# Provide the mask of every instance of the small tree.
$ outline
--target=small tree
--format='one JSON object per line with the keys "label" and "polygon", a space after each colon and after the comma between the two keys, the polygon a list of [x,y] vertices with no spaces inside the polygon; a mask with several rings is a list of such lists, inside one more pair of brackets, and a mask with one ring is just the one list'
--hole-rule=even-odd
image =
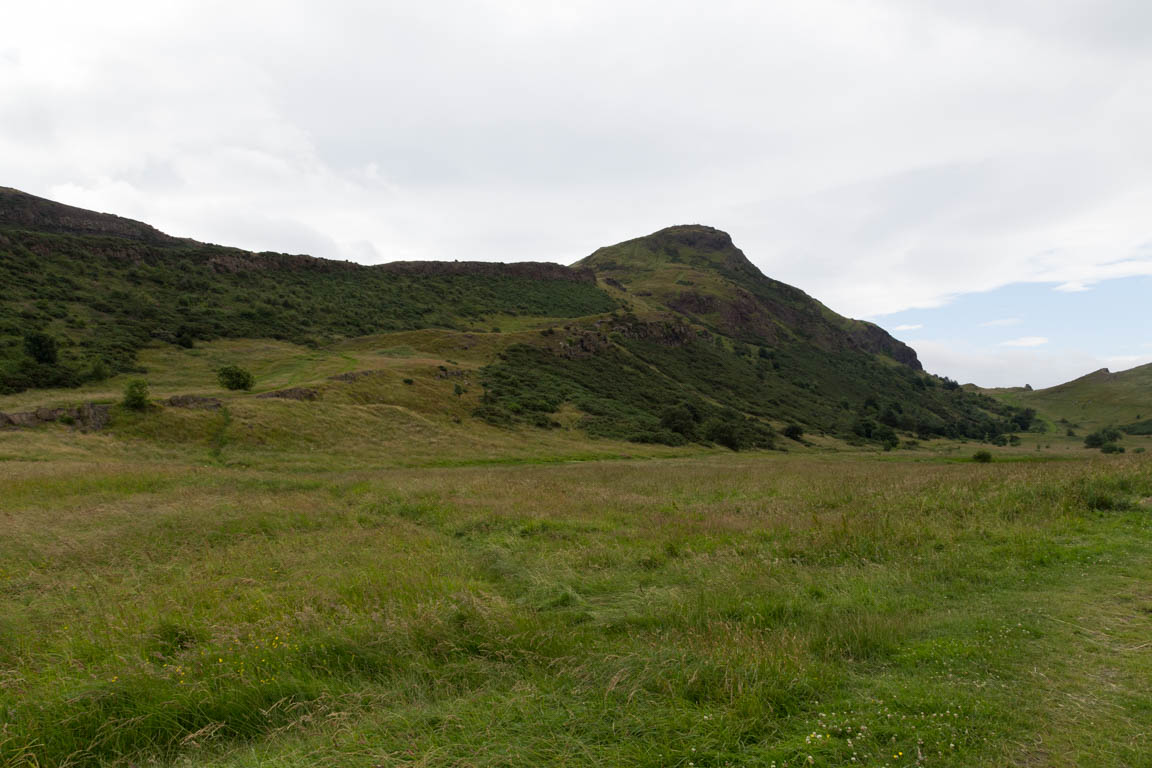
{"label": "small tree", "polygon": [[142,411],[146,410],[149,404],[149,390],[146,382],[142,380],[133,380],[125,387],[122,405],[131,410]]}
{"label": "small tree", "polygon": [[31,332],[24,335],[24,349],[29,356],[38,363],[53,365],[58,362],[58,344],[56,339],[47,333],[39,332]]}
{"label": "small tree", "polygon": [[234,365],[230,365],[218,369],[217,376],[220,385],[229,390],[250,390],[254,383],[254,377],[249,371]]}
{"label": "small tree", "polygon": [[784,436],[790,439],[798,441],[803,437],[804,431],[802,427],[796,424],[790,424],[783,431]]}

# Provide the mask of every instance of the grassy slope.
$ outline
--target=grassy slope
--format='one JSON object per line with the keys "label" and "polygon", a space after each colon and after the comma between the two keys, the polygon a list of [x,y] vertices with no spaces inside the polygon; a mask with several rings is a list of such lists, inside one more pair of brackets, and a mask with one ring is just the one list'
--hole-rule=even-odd
{"label": "grassy slope", "polygon": [[[1072,381],[1051,388],[1029,391],[1017,388],[1001,390],[987,390],[990,394],[1012,404],[1035,409],[1042,418],[1053,423],[1064,419],[1083,428],[1083,433],[1107,426],[1120,426],[1152,418],[1152,364],[1116,373],[1095,372]],[[1065,425],[1059,424],[1061,432]]]}
{"label": "grassy slope", "polygon": [[113,372],[133,367],[136,351],[154,341],[257,337],[316,344],[383,331],[436,327],[485,329],[521,315],[575,317],[612,310],[616,303],[592,283],[563,278],[563,269],[547,266],[536,276],[531,267],[508,267],[505,275],[497,265],[479,265],[476,274],[439,273],[432,264],[427,274],[275,254],[254,254],[200,243],[146,244],[117,238],[31,232],[0,227],[0,279],[6,287],[0,302],[0,388],[14,391],[38,384],[35,376],[21,375],[23,333],[44,330],[61,343],[61,362],[82,379],[99,359]]}
{"label": "grassy slope", "polygon": [[303,471],[201,466],[194,451],[149,458],[140,444],[92,435],[105,446],[84,457],[63,431],[0,434],[5,448],[35,438],[46,461],[5,461],[0,572],[0,762],[7,765],[98,764],[260,766],[806,765],[903,765],[1136,766],[1149,751],[1152,604],[1145,573],[1151,553],[1149,460],[1137,456],[1058,462],[956,463],[952,461],[750,456],[525,467],[355,470],[336,457]]}
{"label": "grassy slope", "polygon": [[[224,405],[222,411],[161,407],[142,416],[119,410],[106,434],[80,435],[60,426],[3,435],[11,439],[3,443],[40,455],[34,446],[69,438],[74,450],[98,455],[120,440],[133,441],[144,457],[195,452],[203,461],[251,466],[308,467],[338,458],[348,466],[390,466],[412,464],[573,459],[626,455],[670,455],[674,449],[604,440],[590,441],[583,431],[571,428],[514,431],[490,426],[470,416],[479,403],[480,366],[505,346],[540,337],[537,331],[503,334],[425,330],[363,337],[318,350],[282,342],[259,340],[219,340],[188,350],[164,344],[145,348],[140,355],[154,400],[189,394],[218,398]],[[125,374],[77,389],[37,390],[0,397],[0,411],[11,412],[90,401],[117,402],[125,384],[139,375]],[[251,368],[258,379],[253,393],[227,392],[215,381],[217,367],[238,362]],[[297,387],[316,390],[318,400],[304,401],[258,397],[261,393]],[[368,374],[350,381],[330,378],[351,372]],[[696,446],[678,453],[713,450]],[[455,395],[457,382],[466,391]]]}

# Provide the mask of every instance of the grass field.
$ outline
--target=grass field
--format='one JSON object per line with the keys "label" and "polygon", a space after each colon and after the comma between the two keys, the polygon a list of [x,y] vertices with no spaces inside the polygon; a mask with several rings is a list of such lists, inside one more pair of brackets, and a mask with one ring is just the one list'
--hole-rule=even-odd
{"label": "grass field", "polygon": [[[0,432],[0,766],[765,766],[1152,766],[1152,466],[1149,437],[1127,436],[1128,455],[1103,456],[1062,433],[1026,434],[1017,448],[931,440],[911,450],[851,450],[827,436],[787,442],[788,452],[737,454],[717,447],[644,445],[588,438],[563,411],[557,429],[500,429],[474,419],[477,368],[497,351],[538,329],[500,333],[416,331],[359,338],[320,350],[272,341],[219,341],[185,350],[162,344],[141,352],[154,397],[196,393],[221,398],[220,409],[155,408],[140,415],[118,410],[108,430],[85,434],[61,424]],[[0,398],[0,410],[117,398],[129,375],[77,390],[35,391]],[[215,368],[239,360],[256,373],[256,394],[224,392],[215,380]],[[256,397],[258,393],[302,385],[318,390],[314,402]],[[978,447],[992,451],[989,465],[968,459]]]}
{"label": "grass field", "polygon": [[[88,447],[41,430],[2,435],[0,471],[0,764],[7,766],[93,765],[330,766],[886,766],[1145,766],[1152,754],[1152,465],[1144,455],[1041,460],[1022,450],[985,465],[920,452],[886,456],[752,454],[547,464],[348,469],[336,462],[269,469],[201,463],[192,453],[145,451],[141,443],[94,435]],[[21,460],[21,440],[43,460]]]}

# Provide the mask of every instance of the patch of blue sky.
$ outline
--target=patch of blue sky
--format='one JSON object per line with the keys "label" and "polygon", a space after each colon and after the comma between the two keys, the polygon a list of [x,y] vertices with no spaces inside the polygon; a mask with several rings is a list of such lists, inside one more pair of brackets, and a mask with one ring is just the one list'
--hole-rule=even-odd
{"label": "patch of blue sky", "polygon": [[[1060,291],[1052,284],[1025,283],[1009,285],[993,291],[963,295],[939,308],[909,310],[872,319],[902,340],[955,338],[980,346],[1010,346],[1022,340],[1048,339],[1044,346],[1053,349],[1075,349],[1104,357],[1141,354],[1152,351],[1152,277],[1134,277],[1101,282],[1082,291]],[[1018,343],[1014,346],[1040,346]]]}
{"label": "patch of blue sky", "polygon": [[1056,283],[1017,283],[987,292],[960,295],[939,308],[910,310],[869,318],[919,351],[926,367],[936,373],[989,386],[1020,385],[1028,381],[1040,386],[1050,386],[1105,366],[1117,371],[1152,362],[1152,276],[1139,276],[1102,281],[1077,291],[1059,290]]}

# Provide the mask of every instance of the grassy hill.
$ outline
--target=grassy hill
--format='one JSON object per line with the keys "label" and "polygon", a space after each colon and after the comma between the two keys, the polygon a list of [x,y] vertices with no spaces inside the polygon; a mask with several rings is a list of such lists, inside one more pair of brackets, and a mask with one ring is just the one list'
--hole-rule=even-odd
{"label": "grassy hill", "polygon": [[1112,426],[1148,434],[1152,431],[1146,423],[1152,418],[1152,364],[1116,373],[1102,369],[1065,383],[1045,389],[1027,390],[1020,388],[985,390],[990,394],[1014,406],[1034,409],[1041,418],[1063,431],[1070,426],[1076,431],[1088,432],[1104,427]]}
{"label": "grassy hill", "polygon": [[[0,301],[0,394],[64,386],[112,397],[104,383],[117,373],[155,375],[138,361],[145,348],[193,350],[214,339],[270,339],[330,351],[350,340],[387,333],[440,329],[459,352],[438,355],[436,365],[446,371],[465,350],[475,375],[432,409],[438,416],[514,429],[578,428],[590,437],[669,445],[720,444],[734,449],[775,447],[782,429],[895,448],[902,438],[962,437],[984,439],[1029,428],[1029,414],[923,372],[914,352],[876,326],[840,317],[801,291],[763,276],[723,232],[703,226],[679,226],[600,250],[570,268],[552,264],[396,263],[372,267],[276,253],[259,254],[169,237],[142,223],[60,205],[11,190],[0,190],[0,272],[9,287]],[[381,394],[380,404],[404,407],[406,389]],[[194,392],[204,381],[175,375],[172,385]],[[9,408],[46,397],[29,394],[0,405]],[[255,365],[238,353],[228,364]],[[258,369],[258,390],[272,381]]]}
{"label": "grassy hill", "polygon": [[[0,280],[6,286],[0,304],[0,394],[47,386],[67,386],[135,368],[136,354],[145,345],[159,342],[187,346],[217,338],[271,338],[315,346],[382,331],[424,328],[490,328],[488,317],[540,316],[575,317],[610,311],[617,304],[596,286],[593,274],[551,264],[401,263],[372,267],[287,254],[255,253],[168,237],[143,224],[104,214],[94,214],[0,188]],[[25,357],[22,337],[32,330],[51,334],[59,344],[59,365],[35,365]]]}

